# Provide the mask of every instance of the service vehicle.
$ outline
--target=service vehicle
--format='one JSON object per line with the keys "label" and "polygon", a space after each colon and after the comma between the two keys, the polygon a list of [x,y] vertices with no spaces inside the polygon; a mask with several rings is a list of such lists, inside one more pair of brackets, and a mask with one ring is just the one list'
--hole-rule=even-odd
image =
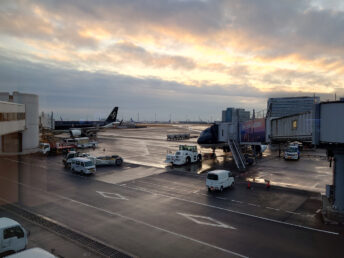
{"label": "service vehicle", "polygon": [[232,188],[234,186],[235,182],[233,174],[230,171],[226,170],[214,170],[209,172],[208,172],[206,180],[206,186],[208,189],[208,191],[218,190],[222,192],[225,188],[230,187]]}
{"label": "service vehicle", "polygon": [[9,218],[3,217],[1,218],[0,219],[0,256],[7,255],[20,251],[25,249],[28,243],[28,237],[29,233],[16,221]]}
{"label": "service vehicle", "polygon": [[49,252],[41,248],[35,247],[36,248],[32,248],[10,255],[11,256],[6,256],[6,258],[58,258]]}
{"label": "service vehicle", "polygon": [[197,151],[197,146],[180,145],[178,151],[174,154],[167,154],[166,157],[165,163],[169,163],[173,165],[181,165],[199,162],[203,159],[201,153]]}
{"label": "service vehicle", "polygon": [[112,165],[117,166],[121,166],[123,162],[123,160],[120,156],[116,155],[111,155],[113,156],[102,156],[96,157],[88,156],[87,158],[91,160],[96,166],[107,166]]}
{"label": "service vehicle", "polygon": [[167,139],[168,141],[172,141],[181,140],[190,139],[190,135],[189,133],[186,133],[182,134],[169,134],[167,135]]}
{"label": "service vehicle", "polygon": [[108,156],[102,156],[96,157],[92,156],[88,153],[82,153],[74,151],[69,151],[64,157],[62,162],[66,168],[70,168],[71,166],[72,160],[77,157],[82,157],[87,158],[91,160],[95,166],[106,166],[108,165],[121,166],[123,162],[123,160],[120,156],[116,155]]}
{"label": "service vehicle", "polygon": [[50,154],[58,154],[65,153],[76,148],[77,147],[73,144],[69,144],[57,142],[41,142],[40,145],[40,149],[41,153],[45,155]]}
{"label": "service vehicle", "polygon": [[87,153],[82,153],[75,151],[70,151],[66,153],[62,161],[64,165],[66,168],[70,168],[71,166],[71,165],[73,158],[80,157],[85,157],[87,158],[91,155]]}
{"label": "service vehicle", "polygon": [[285,151],[284,154],[284,159],[287,160],[299,160],[300,156],[300,154],[299,147],[295,145],[289,145]]}
{"label": "service vehicle", "polygon": [[86,175],[90,175],[96,172],[96,167],[94,163],[89,158],[75,157],[77,158],[73,158],[71,162],[71,166],[70,168],[72,172],[81,173]]}
{"label": "service vehicle", "polygon": [[76,147],[79,148],[83,149],[84,148],[96,148],[98,145],[99,144],[95,141],[90,141],[89,137],[83,137],[79,138],[74,138]]}

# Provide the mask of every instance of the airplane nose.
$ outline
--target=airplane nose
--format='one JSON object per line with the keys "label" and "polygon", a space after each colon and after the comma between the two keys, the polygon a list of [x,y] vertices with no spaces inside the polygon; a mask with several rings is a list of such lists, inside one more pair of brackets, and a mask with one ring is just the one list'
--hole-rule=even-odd
{"label": "airplane nose", "polygon": [[210,131],[209,128],[207,129],[202,132],[197,140],[197,142],[199,145],[212,143],[213,141],[213,136]]}

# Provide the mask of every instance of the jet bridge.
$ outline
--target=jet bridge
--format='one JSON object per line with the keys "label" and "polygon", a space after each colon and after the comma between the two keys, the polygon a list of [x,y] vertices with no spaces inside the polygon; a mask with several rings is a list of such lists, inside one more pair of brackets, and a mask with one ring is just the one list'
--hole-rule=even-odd
{"label": "jet bridge", "polygon": [[327,191],[327,197],[332,200],[333,208],[341,212],[344,212],[344,101],[338,101],[336,102],[323,102],[314,106],[313,115],[313,144],[317,145],[320,148],[327,148],[328,157],[334,160],[333,172],[334,173],[333,180],[333,185],[329,187],[332,191]]}

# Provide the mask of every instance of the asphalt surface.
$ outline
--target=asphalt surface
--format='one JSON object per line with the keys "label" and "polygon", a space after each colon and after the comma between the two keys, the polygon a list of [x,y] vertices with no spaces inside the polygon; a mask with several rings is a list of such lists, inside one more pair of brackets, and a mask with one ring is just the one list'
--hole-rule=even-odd
{"label": "asphalt surface", "polygon": [[30,221],[30,220],[25,219],[17,214],[10,211],[4,206],[0,206],[0,217],[10,217],[21,224],[24,228],[30,232],[30,236],[28,238],[28,244],[27,248],[39,247],[52,253],[58,257],[89,257],[87,258],[100,257],[97,254],[92,252],[83,246],[81,246],[67,239],[62,235],[62,236],[52,232],[48,229]]}
{"label": "asphalt surface", "polygon": [[[205,188],[205,176],[176,170],[167,172],[163,169],[160,173],[120,183],[109,183],[100,180],[105,173],[113,173],[136,168],[129,164],[121,168],[105,168],[93,177],[88,177],[72,174],[64,169],[58,156],[45,159],[38,157],[22,157],[16,158],[0,158],[2,168],[6,168],[6,172],[2,172],[0,179],[2,191],[0,197],[5,200],[19,203],[23,207],[97,239],[113,247],[125,251],[133,256],[146,257],[278,257],[339,257],[343,250],[343,236],[338,228],[322,225],[316,217],[315,209],[304,207],[307,202],[317,199],[317,194],[303,191],[287,191],[280,188],[273,188],[268,191],[259,185],[254,185],[253,190],[247,190],[245,184],[239,181],[233,190],[227,190],[222,193],[208,193]],[[142,170],[151,169],[141,166]]]}

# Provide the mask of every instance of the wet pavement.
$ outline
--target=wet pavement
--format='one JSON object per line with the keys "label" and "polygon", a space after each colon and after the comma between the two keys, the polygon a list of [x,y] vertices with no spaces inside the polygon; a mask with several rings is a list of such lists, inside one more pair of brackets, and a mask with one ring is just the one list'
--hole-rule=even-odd
{"label": "wet pavement", "polygon": [[[115,249],[124,251],[130,255],[142,257],[322,257],[339,257],[343,250],[344,231],[342,227],[323,224],[318,212],[321,206],[320,189],[330,175],[330,168],[326,167],[326,161],[320,157],[303,157],[298,162],[286,162],[271,155],[262,159],[246,173],[237,173],[235,189],[209,193],[205,186],[206,170],[223,167],[234,169],[230,155],[225,155],[220,151],[216,152],[219,158],[184,167],[165,167],[164,160],[166,151],[177,147],[180,142],[169,142],[165,140],[166,134],[173,130],[183,132],[192,126],[178,127],[108,130],[99,134],[100,147],[92,152],[100,155],[119,154],[126,160],[122,167],[100,167],[94,176],[84,176],[72,173],[63,167],[61,156],[44,156],[0,157],[0,204],[12,203],[64,225],[70,229],[97,240]],[[263,184],[253,183],[251,190],[247,189],[246,178],[253,178],[257,181],[267,178],[272,179],[272,186],[268,191]],[[305,185],[310,187],[311,191],[303,190]],[[193,138],[185,142],[192,143],[197,139]],[[283,183],[288,184],[289,188],[283,187]],[[304,184],[308,179],[309,185]],[[84,255],[81,250],[79,256]]]}

